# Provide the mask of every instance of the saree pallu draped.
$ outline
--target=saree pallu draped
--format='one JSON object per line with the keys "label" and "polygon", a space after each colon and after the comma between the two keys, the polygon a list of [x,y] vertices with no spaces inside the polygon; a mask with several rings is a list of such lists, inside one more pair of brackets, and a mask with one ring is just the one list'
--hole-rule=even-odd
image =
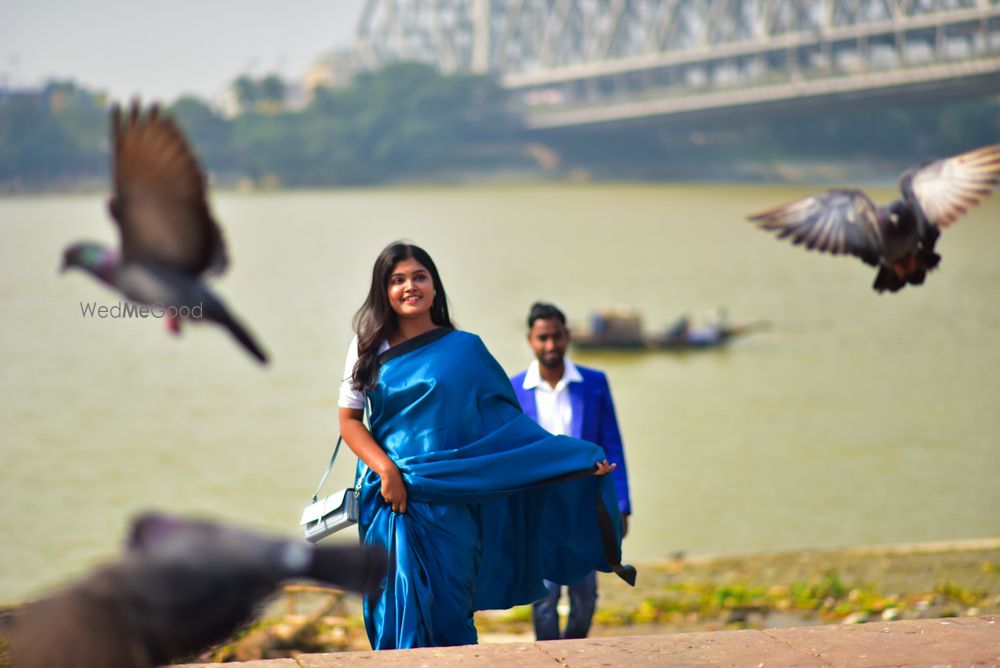
{"label": "saree pallu draped", "polygon": [[522,412],[507,375],[475,334],[438,328],[381,354],[378,385],[369,393],[371,433],[399,469],[407,489],[407,512],[395,514],[381,497],[381,478],[359,462],[361,481],[359,529],[362,542],[384,546],[390,555],[389,571],[381,593],[364,598],[364,618],[373,650],[468,644],[477,642],[472,612],[529,603],[546,595],[543,578],[569,585],[594,570],[613,571],[634,584],[635,569],[620,564],[621,519],[611,476],[592,476],[595,462],[606,459],[603,450],[595,444],[546,432]]}

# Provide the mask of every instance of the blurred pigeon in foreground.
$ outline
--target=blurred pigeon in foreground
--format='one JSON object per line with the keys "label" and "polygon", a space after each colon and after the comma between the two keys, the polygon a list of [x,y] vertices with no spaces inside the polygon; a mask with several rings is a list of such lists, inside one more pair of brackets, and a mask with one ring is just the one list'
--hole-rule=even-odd
{"label": "blurred pigeon in foreground", "polygon": [[777,232],[778,238],[791,237],[792,243],[835,254],[850,253],[879,268],[873,287],[877,292],[901,290],[907,283],[922,284],[927,272],[936,267],[942,258],[933,250],[941,229],[952,224],[989,194],[1000,181],[1000,143],[911,168],[903,174],[899,183],[902,196],[886,206],[877,206],[860,190],[840,189],[794,201],[749,217],[764,229]]}
{"label": "blurred pigeon in foreground", "polygon": [[195,521],[151,513],[135,520],[123,559],[97,569],[87,578],[52,597],[31,604],[15,615],[8,631],[12,665],[21,668],[65,668],[73,666],[111,668],[150,668],[190,655],[226,638],[253,615],[259,605],[286,579],[312,579],[355,592],[371,592],[381,586],[388,558],[380,547],[353,545],[314,546],[304,541],[275,538],[206,521]]}
{"label": "blurred pigeon in foreground", "polygon": [[230,314],[223,303],[199,278],[204,273],[220,274],[225,270],[228,260],[221,232],[207,205],[204,176],[193,153],[181,132],[171,119],[161,117],[156,104],[144,115],[135,103],[125,119],[117,105],[111,109],[114,195],[109,199],[109,211],[118,225],[121,238],[120,255],[113,250],[92,242],[80,242],[65,248],[62,268],[79,267],[120,292],[131,301],[159,309],[158,314],[166,314],[169,328],[175,333],[179,332],[181,319],[214,321],[227,328],[243,347],[262,363],[267,363],[267,356],[245,328]]}

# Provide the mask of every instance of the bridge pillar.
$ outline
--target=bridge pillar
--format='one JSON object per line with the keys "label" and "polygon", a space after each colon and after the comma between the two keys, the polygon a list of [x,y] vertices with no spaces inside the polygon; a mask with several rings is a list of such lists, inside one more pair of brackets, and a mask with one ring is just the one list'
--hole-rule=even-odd
{"label": "bridge pillar", "polygon": [[474,0],[473,13],[473,40],[472,71],[478,74],[485,74],[489,72],[490,66],[490,36],[491,0]]}

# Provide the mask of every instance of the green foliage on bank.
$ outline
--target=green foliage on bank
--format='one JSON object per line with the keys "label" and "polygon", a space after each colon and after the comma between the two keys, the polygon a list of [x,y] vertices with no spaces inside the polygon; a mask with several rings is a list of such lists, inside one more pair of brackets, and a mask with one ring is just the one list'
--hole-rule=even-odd
{"label": "green foliage on bank", "polygon": [[[847,582],[838,571],[829,571],[819,578],[783,584],[764,585],[741,581],[721,583],[701,580],[662,583],[655,592],[626,603],[600,604],[592,622],[597,627],[616,627],[652,624],[679,630],[709,630],[722,627],[751,628],[762,625],[769,615],[782,614],[797,624],[818,623],[855,623],[882,619],[935,618],[988,613],[997,609],[1000,599],[995,591],[961,585],[952,581],[941,582],[930,591],[921,590],[887,594],[876,582]],[[523,606],[498,616],[476,620],[480,631],[516,633],[530,630],[530,606]]]}
{"label": "green foliage on bank", "polygon": [[[767,165],[810,161],[849,167],[831,172],[830,179],[868,174],[890,175],[916,162],[1000,141],[1000,96],[991,96],[896,106],[886,105],[792,114],[750,114],[726,120],[699,119],[683,126],[651,121],[613,130],[586,128],[546,134],[523,132],[525,108],[492,77],[460,74],[444,75],[425,64],[402,63],[359,75],[347,88],[319,88],[301,109],[286,108],[287,85],[274,75],[258,79],[242,76],[232,86],[241,112],[230,119],[196,97],[183,97],[169,106],[217,184],[230,185],[246,182],[267,186],[315,187],[449,179],[511,168],[568,176],[579,170],[596,178],[623,179],[678,178],[689,179],[797,178],[767,169]],[[53,82],[35,93],[0,91],[0,191],[105,185],[109,160],[107,100],[70,82]]]}
{"label": "green foliage on bank", "polygon": [[464,75],[442,75],[422,64],[396,64],[375,73],[360,74],[351,86],[340,90],[318,89],[309,104],[302,110],[265,113],[252,108],[228,122],[191,97],[180,100],[172,108],[181,124],[185,127],[209,168],[220,173],[237,173],[258,181],[271,176],[275,182],[295,186],[375,183],[461,169],[476,161],[475,148],[499,144],[509,139],[518,121],[509,111],[505,93],[488,77]]}
{"label": "green foliage on bank", "polygon": [[980,97],[904,105],[886,104],[864,108],[803,114],[777,122],[755,120],[747,123],[745,144],[750,150],[765,151],[780,157],[792,155],[807,158],[868,156],[885,159],[917,160],[927,156],[943,156],[1000,141],[1000,96]]}
{"label": "green foliage on bank", "polygon": [[[893,177],[909,166],[1000,141],[1000,95],[930,101],[920,103],[860,102],[850,107],[833,105],[828,109],[737,114],[694,119],[681,124],[647,125],[593,133],[567,132],[551,138],[551,145],[567,166],[581,166],[599,178],[677,179],[682,180],[800,179],[812,176],[846,184],[858,183],[859,179]],[[782,171],[774,165],[814,165],[811,172]]]}
{"label": "green foliage on bank", "polygon": [[[183,127],[207,169],[223,181],[245,178],[287,186],[315,186],[375,183],[456,172],[497,160],[516,155],[502,150],[518,127],[518,118],[510,112],[506,95],[492,78],[472,75],[443,75],[427,65],[402,63],[358,76],[350,87],[335,90],[320,88],[302,110],[288,110],[275,103],[285,93],[272,76],[257,83],[245,77],[238,80],[236,89],[243,112],[228,119],[196,97],[182,97],[168,108]],[[53,102],[52,86],[36,94],[12,95],[0,101],[0,182],[16,182],[29,187],[105,178],[108,170],[107,116],[103,99],[69,85],[72,93],[67,101]]]}
{"label": "green foliage on bank", "polygon": [[107,119],[102,99],[67,82],[54,82],[35,95],[16,95],[0,100],[0,182],[18,180],[28,183],[44,183],[56,185],[73,182],[107,170]]}

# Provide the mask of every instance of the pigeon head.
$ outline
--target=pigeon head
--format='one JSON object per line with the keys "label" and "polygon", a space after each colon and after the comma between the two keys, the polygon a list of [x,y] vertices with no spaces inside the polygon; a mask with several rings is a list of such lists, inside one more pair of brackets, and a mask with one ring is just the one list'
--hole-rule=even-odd
{"label": "pigeon head", "polygon": [[118,263],[117,255],[114,251],[94,242],[79,242],[67,247],[64,251],[60,271],[64,272],[71,268],[76,267],[88,272],[104,282],[111,284],[113,279],[113,275]]}
{"label": "pigeon head", "polygon": [[301,578],[316,580],[353,591],[372,592],[381,586],[387,567],[387,556],[383,548],[374,546],[354,546],[338,544],[315,546],[300,539],[293,540],[259,534],[252,531],[207,520],[192,519],[151,512],[139,516],[132,521],[126,548],[131,558],[174,572],[187,570],[204,574],[220,569],[215,576],[243,578],[246,584],[272,585],[281,580]]}
{"label": "pigeon head", "polygon": [[888,223],[896,228],[908,230],[912,228],[916,221],[914,213],[914,207],[904,199],[900,198],[891,202],[884,210],[887,214]]}
{"label": "pigeon head", "polygon": [[312,561],[312,546],[300,541],[293,541],[267,536],[206,520],[188,519],[160,513],[148,513],[138,517],[133,521],[127,541],[128,551],[145,559],[182,568],[197,568],[203,571],[206,563],[225,564],[228,570],[269,581],[304,575]]}

